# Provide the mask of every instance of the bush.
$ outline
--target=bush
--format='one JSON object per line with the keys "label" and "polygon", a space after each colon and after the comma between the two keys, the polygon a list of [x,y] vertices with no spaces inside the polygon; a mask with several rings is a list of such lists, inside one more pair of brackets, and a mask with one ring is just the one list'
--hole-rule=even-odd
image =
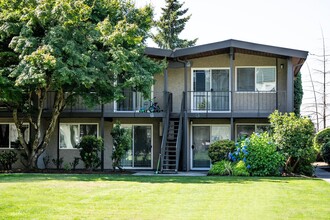
{"label": "bush", "polygon": [[326,163],[330,164],[330,141],[322,145],[320,153],[321,153],[321,155]]}
{"label": "bush", "polygon": [[325,128],[327,129],[324,129],[318,132],[315,136],[313,140],[313,144],[315,149],[318,151],[320,151],[322,146],[327,143],[330,142],[330,128]]}
{"label": "bush", "polygon": [[243,150],[246,145],[247,154],[246,155],[246,162],[249,173],[254,176],[275,176],[280,175],[280,169],[284,164],[284,156],[277,152],[275,144],[267,132],[260,134],[253,133],[251,136],[241,143]]}
{"label": "bush", "polygon": [[220,160],[222,161],[215,162],[212,166],[210,170],[208,171],[208,175],[212,175],[229,176],[233,174],[233,167],[231,162],[227,160]]}
{"label": "bush", "polygon": [[18,160],[17,155],[17,153],[11,150],[12,151],[2,151],[2,153],[0,155],[0,163],[2,166],[4,170],[10,170],[12,169],[12,165]]}
{"label": "bush", "polygon": [[[284,168],[286,172],[290,172],[302,174],[309,175],[309,172],[304,174],[304,170],[311,170],[312,166],[311,163],[315,162],[316,156],[316,152],[313,147],[314,126],[310,119],[305,117],[301,117],[297,116],[293,113],[287,114],[289,113],[282,114],[276,111],[270,115],[270,120],[272,128],[273,136],[275,142],[282,155],[286,156],[285,157],[286,162]],[[310,166],[310,168],[306,169],[306,166]],[[305,167],[300,169],[300,166]]]}
{"label": "bush", "polygon": [[211,144],[208,150],[208,154],[211,160],[212,164],[213,164],[219,161],[228,159],[228,154],[234,150],[235,150],[235,144],[233,141],[229,140],[220,140]]}
{"label": "bush", "polygon": [[124,129],[126,128],[121,128],[120,124],[118,121],[112,130],[111,134],[113,138],[113,148],[112,157],[113,163],[112,165],[114,170],[115,170],[117,166],[121,171],[121,161],[124,156],[125,156],[126,152],[130,149],[131,145],[132,138],[130,130]]}
{"label": "bush", "polygon": [[233,169],[233,176],[248,176],[250,175],[246,166],[245,162],[243,161],[239,161],[238,163],[234,164]]}
{"label": "bush", "polygon": [[78,146],[81,150],[80,151],[81,160],[85,163],[85,168],[90,170],[95,169],[101,165],[101,160],[99,156],[99,152],[104,149],[103,148],[103,140],[92,135],[86,135],[88,136],[84,136]]}

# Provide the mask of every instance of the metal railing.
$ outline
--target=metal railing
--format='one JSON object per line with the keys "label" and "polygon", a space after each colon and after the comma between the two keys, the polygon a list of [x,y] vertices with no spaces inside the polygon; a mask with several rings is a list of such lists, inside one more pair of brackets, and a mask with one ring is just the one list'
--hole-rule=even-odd
{"label": "metal railing", "polygon": [[234,112],[241,113],[239,112],[252,113],[268,113],[272,112],[277,109],[284,111],[286,111],[286,91],[270,92],[257,91],[255,92],[248,92],[216,91],[202,92],[188,91],[188,112],[205,112],[209,113],[224,112]]}
{"label": "metal railing", "polygon": [[[166,114],[163,123],[164,123],[163,128],[162,140],[161,145],[161,157],[160,155],[161,161],[161,171],[163,170],[164,158],[165,152],[165,148],[167,144],[167,137],[169,125],[170,114],[171,110],[171,104],[168,104],[166,110],[165,109]],[[167,103],[172,103],[172,93],[166,93],[165,95],[167,99]]]}
{"label": "metal railing", "polygon": [[185,97],[185,93],[183,93],[182,101],[181,105],[181,109],[179,119],[179,125],[177,137],[176,148],[176,166],[177,172],[179,165],[180,155],[182,142],[183,130],[183,119],[184,109]]}

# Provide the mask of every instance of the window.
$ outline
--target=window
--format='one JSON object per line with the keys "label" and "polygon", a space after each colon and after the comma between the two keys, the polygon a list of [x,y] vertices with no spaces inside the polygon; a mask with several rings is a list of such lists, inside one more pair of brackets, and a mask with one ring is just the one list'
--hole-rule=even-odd
{"label": "window", "polygon": [[274,67],[238,67],[237,70],[237,91],[270,91],[276,91],[276,68]]}
{"label": "window", "polygon": [[[0,148],[8,148],[6,149],[16,148],[19,146],[18,141],[18,133],[15,124],[11,123],[6,123],[8,124],[0,124]],[[29,142],[29,125],[27,124],[23,124],[23,132],[24,138],[26,142]]]}
{"label": "window", "polygon": [[98,125],[96,124],[81,124],[65,123],[61,123],[60,126],[59,144],[61,149],[75,149],[83,136],[90,135],[98,136]]}
{"label": "window", "polygon": [[268,124],[237,124],[236,127],[236,140],[240,140],[248,137],[254,132],[259,133],[268,132],[270,129],[270,125]]}

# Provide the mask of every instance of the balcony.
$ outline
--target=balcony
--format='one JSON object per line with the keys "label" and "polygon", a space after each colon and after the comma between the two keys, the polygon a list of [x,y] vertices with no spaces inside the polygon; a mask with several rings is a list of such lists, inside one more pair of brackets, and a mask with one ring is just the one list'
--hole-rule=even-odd
{"label": "balcony", "polygon": [[[110,103],[104,105],[104,112],[106,116],[111,117],[117,116],[138,117],[150,117],[151,115],[156,117],[159,116],[161,117],[163,115],[163,111],[167,105],[172,103],[164,103],[164,97],[170,93],[158,92],[151,92],[152,99],[148,98],[144,98],[140,92],[124,91],[123,94],[123,98],[114,102]],[[102,105],[97,105],[91,108],[88,107],[80,97],[73,103],[67,105],[63,111],[64,114],[71,113],[79,113],[93,115],[91,114],[100,115],[102,109]],[[51,109],[54,102],[55,94],[53,91],[48,93],[47,101],[45,104],[45,112],[49,112]]]}
{"label": "balcony", "polygon": [[237,115],[242,115],[246,116],[249,114],[252,116],[264,115],[268,115],[278,108],[281,111],[286,111],[286,92],[281,91],[279,92],[243,92],[221,91],[199,92],[189,91],[187,99],[188,103],[188,113],[195,113],[201,116],[206,113],[207,114],[214,114],[218,113],[223,115],[227,113],[228,115],[233,113]]}

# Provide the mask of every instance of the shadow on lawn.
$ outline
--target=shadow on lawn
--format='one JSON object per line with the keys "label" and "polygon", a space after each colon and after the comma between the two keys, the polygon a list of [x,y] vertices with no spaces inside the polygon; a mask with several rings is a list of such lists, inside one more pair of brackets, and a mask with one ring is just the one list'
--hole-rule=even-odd
{"label": "shadow on lawn", "polygon": [[289,183],[290,181],[301,180],[307,180],[319,181],[321,180],[312,178],[292,177],[237,177],[204,176],[200,177],[164,176],[136,176],[124,174],[33,174],[18,173],[14,174],[0,174],[0,183],[21,182],[28,182],[53,181],[85,181],[89,182],[96,181],[121,181],[126,182],[149,183],[170,183],[193,184],[215,184],[219,183],[236,184],[249,184],[255,182],[283,183]]}

